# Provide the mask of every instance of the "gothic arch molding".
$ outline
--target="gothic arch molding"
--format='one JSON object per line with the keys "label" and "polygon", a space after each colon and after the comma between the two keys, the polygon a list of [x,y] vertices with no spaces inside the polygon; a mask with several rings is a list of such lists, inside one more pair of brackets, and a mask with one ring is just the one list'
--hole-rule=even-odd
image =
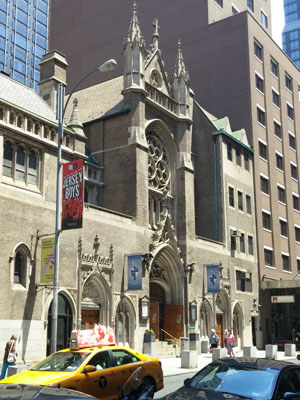
{"label": "gothic arch molding", "polygon": [[110,313],[112,299],[111,298],[111,291],[109,286],[106,280],[99,273],[95,272],[88,276],[88,277],[84,282],[82,288],[82,296],[81,303],[84,304],[93,303],[99,305],[99,309],[101,309],[100,322],[101,324],[109,326],[111,323],[111,311]]}
{"label": "gothic arch molding", "polygon": [[223,314],[223,329],[226,328],[230,328],[231,324],[231,306],[230,299],[226,291],[227,290],[221,289],[216,298],[216,310],[218,313],[218,308]]}
{"label": "gothic arch molding", "polygon": [[115,330],[116,340],[119,345],[123,344],[129,346],[133,348],[134,346],[134,334],[136,326],[137,311],[131,299],[127,295],[122,295],[116,303],[114,312],[115,318]]}
{"label": "gothic arch molding", "polygon": [[210,303],[208,299],[204,298],[200,305],[199,320],[199,328],[201,337],[207,338],[209,336],[211,328],[213,325],[213,311]]}
{"label": "gothic arch molding", "polygon": [[233,333],[235,337],[236,341],[236,344],[240,347],[242,347],[244,342],[243,338],[244,324],[244,314],[242,306],[239,301],[234,304],[233,311]]}
{"label": "gothic arch molding", "polygon": [[179,250],[175,251],[173,247],[168,244],[163,244],[154,250],[153,255],[154,257],[151,265],[150,274],[150,282],[156,282],[164,288],[166,295],[166,300],[167,304],[183,304],[183,295],[182,291],[183,283],[183,274],[182,263],[178,251]]}

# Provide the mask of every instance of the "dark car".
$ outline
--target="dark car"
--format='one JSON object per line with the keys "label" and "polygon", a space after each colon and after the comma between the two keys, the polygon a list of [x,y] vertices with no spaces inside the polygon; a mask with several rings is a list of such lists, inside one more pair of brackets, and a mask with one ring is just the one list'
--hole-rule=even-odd
{"label": "dark car", "polygon": [[61,389],[52,387],[44,386],[33,385],[19,384],[0,384],[0,399],[15,400],[29,400],[33,399],[44,400],[50,399],[49,400],[55,399],[62,400],[79,400],[83,399],[88,400],[96,400],[96,398],[83,393],[72,390],[61,388]]}
{"label": "dark car", "polygon": [[164,397],[165,400],[204,400],[208,399],[221,400],[231,399],[232,400],[244,398],[258,400],[300,399],[300,366],[289,362],[265,359],[261,358],[223,358],[209,364],[191,378],[184,381],[184,386],[172,393]]}

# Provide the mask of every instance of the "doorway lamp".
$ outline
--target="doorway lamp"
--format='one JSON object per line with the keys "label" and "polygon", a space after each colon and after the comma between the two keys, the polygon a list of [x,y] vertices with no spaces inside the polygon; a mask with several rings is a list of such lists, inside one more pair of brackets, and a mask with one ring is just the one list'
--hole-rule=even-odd
{"label": "doorway lamp", "polygon": [[57,166],[56,195],[56,206],[55,229],[55,253],[54,262],[55,268],[54,268],[53,291],[52,313],[51,326],[51,353],[56,352],[57,348],[58,302],[59,280],[59,244],[61,228],[61,196],[62,190],[61,183],[62,185],[61,169],[62,165],[61,158],[61,148],[63,137],[63,132],[64,118],[67,107],[72,96],[81,83],[93,74],[99,71],[102,72],[113,71],[117,65],[116,59],[109,59],[95,70],[85,75],[74,87],[69,96],[65,105],[64,106],[65,90],[65,85],[60,82],[57,86],[57,108],[58,130]]}

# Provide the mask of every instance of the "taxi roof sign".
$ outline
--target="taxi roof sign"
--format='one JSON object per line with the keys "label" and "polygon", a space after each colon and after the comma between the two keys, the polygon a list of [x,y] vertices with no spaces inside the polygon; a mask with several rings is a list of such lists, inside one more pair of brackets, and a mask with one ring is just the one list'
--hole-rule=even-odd
{"label": "taxi roof sign", "polygon": [[113,329],[104,325],[96,324],[93,329],[83,330],[75,330],[71,332],[70,343],[70,350],[78,350],[82,348],[93,347],[97,346],[114,345],[116,344],[115,339],[115,334]]}

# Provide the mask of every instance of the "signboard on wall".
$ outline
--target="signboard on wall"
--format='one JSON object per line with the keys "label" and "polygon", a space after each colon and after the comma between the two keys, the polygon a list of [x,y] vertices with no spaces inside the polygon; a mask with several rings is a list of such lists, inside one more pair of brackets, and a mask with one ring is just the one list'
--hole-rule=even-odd
{"label": "signboard on wall", "polygon": [[220,265],[218,264],[216,265],[207,265],[207,292],[211,292],[213,293],[220,292]]}
{"label": "signboard on wall", "polygon": [[63,164],[63,173],[62,208],[62,230],[82,228],[83,204],[83,197],[84,193],[83,186],[84,179],[83,172],[83,160],[78,160]]}
{"label": "signboard on wall", "polygon": [[280,296],[271,296],[271,302],[274,303],[293,303],[295,302],[294,297],[293,295],[284,295]]}
{"label": "signboard on wall", "polygon": [[54,264],[55,248],[55,237],[49,237],[47,238],[43,238],[41,242],[41,272],[40,283],[43,284],[53,284],[54,278],[54,270],[55,262]]}
{"label": "signboard on wall", "polygon": [[142,255],[138,254],[139,255],[129,255],[128,258],[128,290],[138,290],[142,289]]}

